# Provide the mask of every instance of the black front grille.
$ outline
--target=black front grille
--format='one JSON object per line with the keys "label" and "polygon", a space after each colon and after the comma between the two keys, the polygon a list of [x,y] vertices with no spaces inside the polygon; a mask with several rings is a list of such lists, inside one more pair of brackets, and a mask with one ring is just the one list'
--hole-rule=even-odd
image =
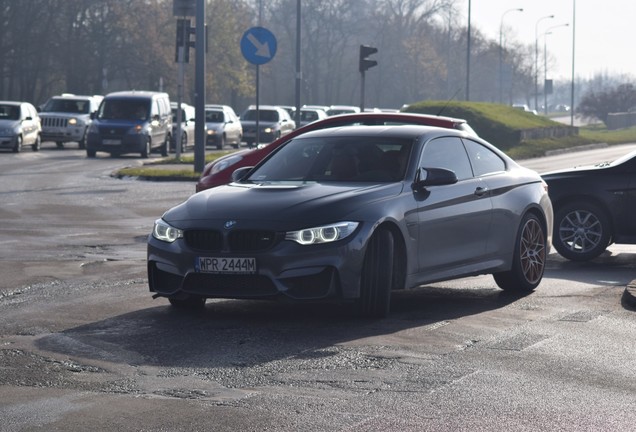
{"label": "black front grille", "polygon": [[230,232],[228,237],[229,249],[233,252],[243,252],[262,251],[267,249],[274,245],[276,238],[275,232],[269,231],[248,231],[239,230]]}
{"label": "black front grille", "polygon": [[184,233],[184,238],[189,248],[197,250],[212,252],[217,252],[222,250],[223,246],[223,239],[222,235],[219,231],[207,230],[186,230]]}
{"label": "black front grille", "polygon": [[42,126],[45,127],[67,127],[68,121],[69,120],[65,118],[49,117],[41,117]]}
{"label": "black front grille", "polygon": [[186,230],[184,233],[184,238],[188,247],[195,250],[210,252],[219,252],[224,250],[231,252],[255,252],[267,250],[275,245],[277,237],[275,232],[271,231],[257,230],[235,230],[227,233],[227,241],[224,243],[223,233],[215,230]]}
{"label": "black front grille", "polygon": [[107,126],[103,126],[99,128],[99,132],[102,138],[107,138],[105,139],[114,138],[121,138],[126,135],[129,129],[128,127],[117,127]]}

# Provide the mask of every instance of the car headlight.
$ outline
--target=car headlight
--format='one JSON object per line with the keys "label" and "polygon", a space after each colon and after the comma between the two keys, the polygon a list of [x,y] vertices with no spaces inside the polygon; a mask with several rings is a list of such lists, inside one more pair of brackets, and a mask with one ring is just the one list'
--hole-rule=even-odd
{"label": "car headlight", "polygon": [[242,160],[242,156],[237,155],[231,156],[221,160],[215,163],[212,167],[210,171],[210,175],[211,175],[224,170],[234,165]]}
{"label": "car headlight", "polygon": [[183,231],[179,229],[173,227],[161,219],[155,220],[152,236],[161,241],[172,243],[178,239],[183,237]]}
{"label": "car headlight", "polygon": [[269,127],[263,129],[263,132],[268,134],[273,132],[273,128]]}
{"label": "car headlight", "polygon": [[214,129],[208,129],[207,131],[207,135],[214,135],[218,132]]}
{"label": "car headlight", "polygon": [[291,231],[286,233],[285,239],[288,240],[294,241],[302,245],[316,244],[333,242],[344,239],[353,233],[359,224],[358,222],[340,222],[334,224],[304,229],[296,231]]}
{"label": "car headlight", "polygon": [[68,121],[68,125],[74,126],[75,125],[79,122],[78,121],[76,118],[70,118]]}

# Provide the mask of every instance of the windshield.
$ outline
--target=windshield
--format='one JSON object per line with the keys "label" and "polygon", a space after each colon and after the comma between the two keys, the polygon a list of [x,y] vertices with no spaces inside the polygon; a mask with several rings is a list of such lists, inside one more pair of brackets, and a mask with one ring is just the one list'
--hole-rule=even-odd
{"label": "windshield", "polygon": [[225,122],[224,115],[223,111],[217,110],[206,110],[205,113],[206,118],[206,122],[211,123],[221,123]]}
{"label": "windshield", "polygon": [[257,110],[249,110],[244,113],[242,119],[248,121],[256,121],[257,116],[257,112],[259,113],[259,121],[270,122],[277,122],[279,119],[279,113],[274,110],[263,110],[255,111]]}
{"label": "windshield", "polygon": [[98,116],[101,119],[147,120],[149,117],[149,101],[142,99],[105,99],[99,109]]}
{"label": "windshield", "polygon": [[62,112],[67,113],[86,114],[90,114],[90,105],[89,101],[85,100],[69,99],[50,99],[43,108],[42,112]]}
{"label": "windshield", "polygon": [[20,119],[20,107],[16,105],[0,105],[0,120],[16,120]]}
{"label": "windshield", "polygon": [[324,138],[297,138],[289,142],[250,175],[246,180],[256,183],[287,182],[370,182],[379,183],[401,181],[404,177],[413,141],[402,139],[364,136],[360,137],[350,137]]}

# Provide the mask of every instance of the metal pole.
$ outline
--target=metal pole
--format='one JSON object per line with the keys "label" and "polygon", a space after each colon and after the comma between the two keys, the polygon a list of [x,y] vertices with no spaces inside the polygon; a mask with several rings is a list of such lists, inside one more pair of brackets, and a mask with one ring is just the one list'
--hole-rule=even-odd
{"label": "metal pole", "polygon": [[467,48],[466,71],[466,92],[465,97],[466,101],[470,101],[470,60],[471,54],[470,56],[471,46],[471,0],[469,0],[468,5],[468,16],[467,39]]}
{"label": "metal pole", "polygon": [[534,80],[535,87],[534,96],[534,109],[538,111],[538,25],[542,20],[547,19],[554,18],[554,15],[548,15],[538,19],[535,25],[535,57]]}
{"label": "metal pole", "polygon": [[297,0],[297,9],[296,36],[296,77],[295,98],[295,102],[296,108],[295,117],[296,127],[300,127],[301,113],[300,114],[301,96],[301,84],[302,80],[301,63],[301,0]]}
{"label": "metal pole", "polygon": [[516,11],[523,12],[523,8],[517,8],[515,9],[509,9],[503,13],[500,21],[499,42],[499,104],[503,103],[503,27],[504,17],[510,12]]}
{"label": "metal pole", "polygon": [[572,23],[572,60],[571,83],[571,105],[570,103],[571,120],[570,124],[572,128],[574,125],[574,109],[575,111],[574,102],[575,74],[575,38],[576,18],[576,0],[573,0]]}
{"label": "metal pole", "polygon": [[364,113],[365,95],[365,73],[363,70],[361,73],[361,82],[360,101],[360,111]]}
{"label": "metal pole", "polygon": [[195,50],[196,58],[195,81],[195,118],[198,119],[195,123],[195,139],[194,172],[203,172],[205,165],[205,67],[205,6],[206,0],[197,0],[196,9],[196,31]]}

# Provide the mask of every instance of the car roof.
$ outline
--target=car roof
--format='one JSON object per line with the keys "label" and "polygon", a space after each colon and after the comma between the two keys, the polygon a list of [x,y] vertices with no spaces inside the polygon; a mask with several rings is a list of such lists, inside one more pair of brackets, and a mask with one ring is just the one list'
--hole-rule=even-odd
{"label": "car roof", "polygon": [[354,125],[313,130],[297,137],[300,138],[346,136],[374,137],[381,136],[397,138],[409,138],[414,139],[429,134],[431,138],[439,135],[450,136],[457,136],[461,137],[466,135],[464,132],[454,129],[423,125]]}
{"label": "car roof", "polygon": [[145,91],[132,90],[130,91],[125,91],[113,92],[106,95],[105,98],[109,98],[114,97],[112,98],[125,97],[152,97],[156,96],[167,97],[168,93],[163,92]]}

